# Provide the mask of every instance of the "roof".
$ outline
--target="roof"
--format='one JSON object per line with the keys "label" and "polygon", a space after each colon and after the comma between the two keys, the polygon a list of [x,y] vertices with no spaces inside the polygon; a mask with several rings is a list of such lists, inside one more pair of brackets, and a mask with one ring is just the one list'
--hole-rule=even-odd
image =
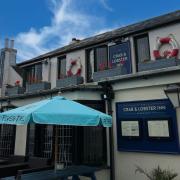
{"label": "roof", "polygon": [[176,10],[178,11],[173,12],[163,15],[146,20],[133,24],[123,27],[101,34],[91,37],[84,39],[75,43],[71,44],[65,46],[49,52],[45,54],[41,55],[27,61],[22,62],[18,64],[19,66],[27,64],[34,62],[43,60],[43,59],[62,54],[73,51],[79,49],[87,47],[101,43],[106,42],[113,39],[120,37],[125,37],[129,35],[142,32],[148,30],[153,29],[157,27],[161,27],[172,23],[179,22],[180,22],[180,10]]}

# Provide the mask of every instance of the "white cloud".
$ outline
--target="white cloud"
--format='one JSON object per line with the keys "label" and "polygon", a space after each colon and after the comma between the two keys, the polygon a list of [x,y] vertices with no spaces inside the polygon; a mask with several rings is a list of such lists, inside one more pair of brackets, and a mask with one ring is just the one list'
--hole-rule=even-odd
{"label": "white cloud", "polygon": [[101,3],[105,9],[112,12],[114,10],[108,5],[107,0],[100,0]]}
{"label": "white cloud", "polygon": [[[48,0],[48,4],[50,9],[52,13],[51,24],[40,29],[36,29],[32,28],[27,32],[23,32],[18,34],[15,38],[15,44],[18,51],[18,61],[22,61],[27,60],[41,54],[45,53],[49,51],[60,47],[69,43],[73,37],[80,38],[84,38],[101,31],[101,29],[104,29],[103,18],[97,17],[83,13],[78,11],[78,7],[76,7],[76,0]],[[100,0],[103,4],[103,6],[110,10],[105,1],[106,0]]]}

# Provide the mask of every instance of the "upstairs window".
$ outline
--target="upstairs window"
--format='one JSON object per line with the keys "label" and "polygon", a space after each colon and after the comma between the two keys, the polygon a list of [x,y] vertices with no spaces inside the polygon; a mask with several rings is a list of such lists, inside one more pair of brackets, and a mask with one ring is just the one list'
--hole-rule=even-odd
{"label": "upstairs window", "polygon": [[58,58],[58,79],[62,79],[66,77],[66,57],[62,57]]}
{"label": "upstairs window", "polygon": [[145,62],[150,60],[150,54],[149,39],[148,34],[144,34],[146,35],[143,35],[135,37],[135,42],[136,58],[138,63],[140,63]]}
{"label": "upstairs window", "polygon": [[106,70],[108,67],[108,53],[107,46],[101,46],[103,47],[99,47],[95,49],[95,72],[98,71]]}
{"label": "upstairs window", "polygon": [[40,64],[36,64],[25,68],[25,82],[29,84],[37,83],[42,81],[42,63],[38,63]]}
{"label": "upstairs window", "polygon": [[86,59],[87,57],[87,64],[86,68],[87,66],[86,72],[87,70],[87,82],[89,82],[93,81],[93,73],[98,71],[102,71],[108,69],[108,50],[107,46],[101,46],[99,47],[98,47],[87,50]]}
{"label": "upstairs window", "polygon": [[3,83],[3,79],[4,67],[5,53],[4,51],[0,51],[0,87],[1,87]]}

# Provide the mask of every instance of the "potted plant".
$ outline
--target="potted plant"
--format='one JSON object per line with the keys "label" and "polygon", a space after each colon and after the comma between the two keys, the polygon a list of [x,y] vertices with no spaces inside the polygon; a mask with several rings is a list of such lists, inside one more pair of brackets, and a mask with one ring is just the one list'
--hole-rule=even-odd
{"label": "potted plant", "polygon": [[102,80],[106,78],[120,75],[129,74],[129,73],[125,66],[124,65],[125,61],[121,61],[119,65],[115,67],[113,67],[111,63],[108,66],[104,64],[103,63],[99,64],[98,71],[93,73],[93,79],[94,81],[98,81]]}
{"label": "potted plant", "polygon": [[57,87],[61,88],[65,87],[72,86],[80,84],[84,83],[83,82],[83,77],[79,75],[73,75],[67,76],[69,75],[64,75],[59,77],[61,78],[59,79],[57,79],[56,84]]}
{"label": "potted plant", "polygon": [[145,61],[138,63],[138,71],[145,71],[159,69],[166,68],[174,66],[176,66],[180,65],[180,60],[179,60],[175,58],[171,58],[167,59],[165,58],[161,58],[156,60],[151,60]]}
{"label": "potted plant", "polygon": [[138,172],[144,175],[150,180],[172,180],[178,176],[178,174],[173,172],[171,171],[173,170],[165,169],[164,170],[159,167],[159,166],[153,169],[149,172],[146,171],[148,170],[145,170],[142,168],[138,166],[136,166],[135,174],[136,173]]}
{"label": "potted plant", "polygon": [[35,92],[43,90],[46,90],[51,88],[51,83],[49,82],[38,80],[38,79],[34,77],[30,77],[27,84],[26,85],[26,91],[29,92]]}
{"label": "potted plant", "polygon": [[6,95],[10,96],[14,95],[23,94],[25,91],[24,87],[21,87],[20,84],[20,80],[16,80],[14,84],[14,86],[7,86],[6,89]]}

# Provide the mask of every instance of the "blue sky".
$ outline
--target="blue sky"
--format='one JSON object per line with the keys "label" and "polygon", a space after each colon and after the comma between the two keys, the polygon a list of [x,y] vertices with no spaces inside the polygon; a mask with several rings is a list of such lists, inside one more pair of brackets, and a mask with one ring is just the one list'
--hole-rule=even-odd
{"label": "blue sky", "polygon": [[0,47],[3,47],[4,39],[6,37],[15,39],[15,46],[18,51],[18,61],[24,61],[49,51],[60,47],[69,43],[72,38],[74,37],[82,39],[97,34],[130,24],[146,19],[180,9],[180,0],[170,0],[172,1],[164,0],[1,0],[0,13]]}

